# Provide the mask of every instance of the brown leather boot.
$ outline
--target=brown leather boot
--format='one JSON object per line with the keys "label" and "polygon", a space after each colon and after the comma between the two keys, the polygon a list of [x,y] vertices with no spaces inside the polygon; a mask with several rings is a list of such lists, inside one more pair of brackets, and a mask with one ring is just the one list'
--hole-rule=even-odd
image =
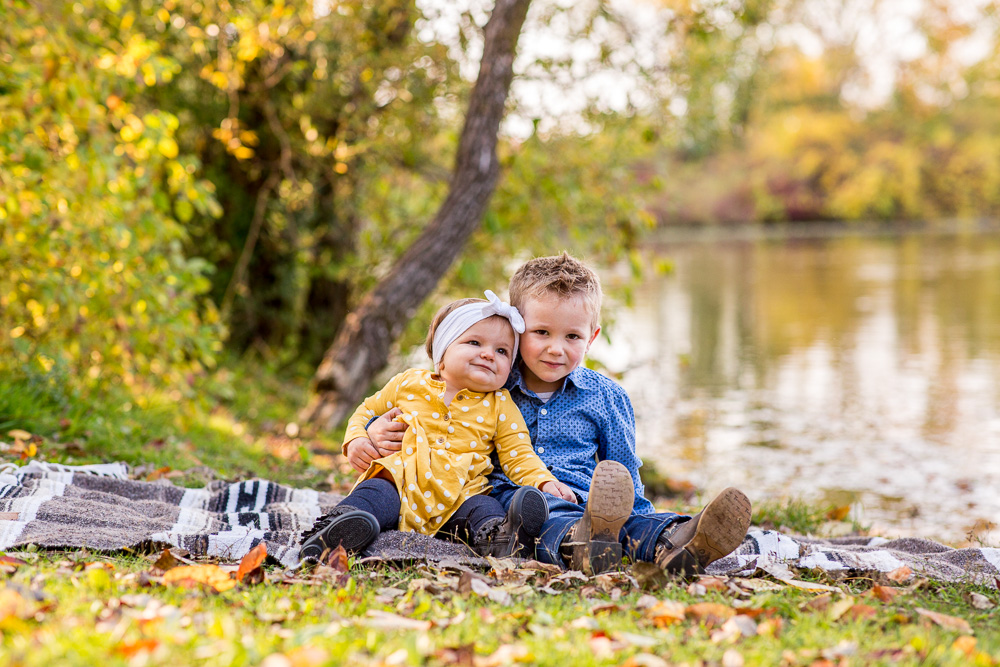
{"label": "brown leather boot", "polygon": [[751,521],[751,504],[746,495],[736,488],[731,487],[722,491],[697,514],[689,520],[666,529],[657,540],[655,563],[668,572],[685,575],[700,574],[711,563],[727,555],[737,548],[745,537]]}
{"label": "brown leather boot", "polygon": [[616,461],[601,461],[597,465],[593,476],[583,517],[572,527],[561,545],[560,551],[569,562],[570,568],[591,575],[609,570],[621,564],[622,550],[619,535],[622,527],[631,514],[634,504],[635,490],[631,476],[626,467]]}

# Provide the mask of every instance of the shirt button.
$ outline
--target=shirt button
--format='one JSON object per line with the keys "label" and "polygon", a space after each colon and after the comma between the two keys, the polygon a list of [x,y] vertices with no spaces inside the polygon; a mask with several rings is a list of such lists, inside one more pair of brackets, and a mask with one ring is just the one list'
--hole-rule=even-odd
{"label": "shirt button", "polygon": [[537,450],[538,453],[541,454],[545,452],[544,447],[539,447]]}
{"label": "shirt button", "polygon": [[544,408],[543,407],[540,411],[541,416],[542,415],[546,415],[547,414],[547,410]]}

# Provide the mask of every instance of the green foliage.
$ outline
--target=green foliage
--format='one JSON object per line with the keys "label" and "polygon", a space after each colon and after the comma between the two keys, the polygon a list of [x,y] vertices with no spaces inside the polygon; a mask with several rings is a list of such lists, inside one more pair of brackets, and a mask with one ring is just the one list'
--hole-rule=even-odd
{"label": "green foliage", "polygon": [[6,27],[0,39],[0,129],[0,308],[0,366],[42,374],[63,368],[67,382],[94,387],[106,381],[178,385],[185,375],[213,365],[222,330],[212,307],[201,299],[208,287],[205,262],[185,258],[181,248],[186,234],[176,220],[184,206],[207,213],[217,209],[209,184],[192,176],[199,166],[195,160],[179,156],[176,142],[177,118],[166,112],[137,110],[127,99],[145,86],[170,76],[171,69],[155,58],[156,46],[139,38],[123,45],[105,41],[102,32],[72,7],[58,3],[46,12],[26,3],[0,9],[0,19]]}

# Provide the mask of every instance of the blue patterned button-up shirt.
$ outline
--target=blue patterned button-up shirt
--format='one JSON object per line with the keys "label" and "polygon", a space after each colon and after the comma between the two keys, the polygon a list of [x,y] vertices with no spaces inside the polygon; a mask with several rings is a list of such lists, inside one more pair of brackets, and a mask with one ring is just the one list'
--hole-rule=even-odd
{"label": "blue patterned button-up shirt", "polygon": [[[612,380],[590,369],[579,367],[570,373],[559,390],[545,403],[525,386],[520,368],[516,365],[505,385],[524,417],[534,449],[556,478],[568,485],[585,503],[597,460],[614,460],[624,465],[630,472],[636,492],[633,513],[648,514],[655,512],[652,504],[644,495],[644,488],[639,475],[640,460],[635,451],[635,429],[633,408],[625,390]],[[494,472],[488,476],[496,494],[515,487],[494,462]]]}

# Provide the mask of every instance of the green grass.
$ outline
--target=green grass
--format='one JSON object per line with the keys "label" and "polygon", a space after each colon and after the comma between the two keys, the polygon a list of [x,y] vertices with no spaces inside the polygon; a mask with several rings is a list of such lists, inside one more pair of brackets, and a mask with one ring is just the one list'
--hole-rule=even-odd
{"label": "green grass", "polygon": [[[186,588],[159,584],[147,558],[126,555],[110,557],[78,553],[15,553],[33,562],[19,567],[0,589],[0,665],[200,665],[319,664],[380,665],[533,664],[553,667],[640,664],[732,664],[736,653],[749,665],[812,665],[823,659],[850,664],[949,665],[994,664],[1000,656],[1000,634],[993,631],[1000,616],[995,608],[978,611],[966,601],[973,590],[996,601],[997,591],[969,585],[916,583],[886,604],[871,595],[872,580],[855,579],[837,584],[842,591],[825,597],[776,584],[756,593],[742,587],[745,579],[709,580],[709,591],[676,579],[653,591],[638,591],[625,575],[555,584],[548,572],[508,570],[509,585],[490,580],[492,590],[508,590],[512,601],[505,605],[461,588],[459,572],[420,568],[356,568],[335,583],[312,578],[312,585],[284,583],[281,569],[268,569],[266,582],[217,593],[205,587]],[[917,613],[918,607],[957,617],[969,624],[976,644],[953,646],[966,632],[938,626]],[[749,615],[742,623],[756,631],[752,636],[737,636],[723,618],[737,613]],[[663,600],[678,604],[684,618],[675,620],[656,611]],[[561,591],[555,595],[540,590],[543,582]],[[310,582],[310,572],[296,575]]]}
{"label": "green grass", "polygon": [[338,434],[321,433],[306,426],[288,426],[307,399],[308,377],[280,377],[234,362],[190,393],[198,399],[151,391],[137,394],[118,387],[86,395],[68,388],[70,384],[56,374],[0,373],[0,441],[11,441],[10,432],[16,430],[32,434],[40,459],[69,464],[120,461],[154,470],[166,467],[176,471],[196,469],[230,479],[258,476],[299,486],[316,486],[332,472],[337,475],[331,454],[339,450]]}

